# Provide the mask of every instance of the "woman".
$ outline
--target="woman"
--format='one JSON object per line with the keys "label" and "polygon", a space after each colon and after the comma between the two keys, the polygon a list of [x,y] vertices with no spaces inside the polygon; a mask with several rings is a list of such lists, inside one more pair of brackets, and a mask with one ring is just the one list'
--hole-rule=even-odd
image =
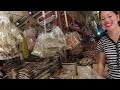
{"label": "woman", "polygon": [[108,71],[109,79],[120,79],[120,27],[118,23],[119,19],[119,15],[117,14],[120,14],[116,11],[101,11],[99,12],[100,18],[100,22],[101,24],[107,31],[106,35],[102,37],[99,41],[97,47],[98,52],[99,50],[98,55],[98,74],[102,76],[103,76],[104,68],[105,68],[105,64],[108,63]]}

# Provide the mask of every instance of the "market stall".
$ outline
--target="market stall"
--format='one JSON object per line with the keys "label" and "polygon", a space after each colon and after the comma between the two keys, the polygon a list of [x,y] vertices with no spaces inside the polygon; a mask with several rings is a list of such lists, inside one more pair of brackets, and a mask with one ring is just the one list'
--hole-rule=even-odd
{"label": "market stall", "polygon": [[[4,11],[0,13],[0,39],[1,37],[0,44],[0,61],[4,61],[3,70],[5,71],[5,75],[1,76],[1,79],[105,79],[105,78],[98,75],[96,71],[97,63],[97,52],[95,49],[97,42],[92,36],[92,31],[90,30],[90,26],[88,25],[90,21],[87,22],[85,17],[80,13],[82,12],[74,11],[26,11],[26,16],[22,17],[22,18],[15,21],[13,17],[13,23],[4,12]],[[107,73],[107,68],[106,71]]]}

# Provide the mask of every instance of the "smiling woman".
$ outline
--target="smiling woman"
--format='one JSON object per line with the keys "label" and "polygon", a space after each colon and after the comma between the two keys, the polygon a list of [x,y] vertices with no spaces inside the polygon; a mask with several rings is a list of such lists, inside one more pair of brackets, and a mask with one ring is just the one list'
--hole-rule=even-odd
{"label": "smiling woman", "polygon": [[120,27],[118,23],[119,19],[119,15],[117,11],[101,11],[99,12],[101,25],[107,30],[107,31],[106,35],[99,40],[98,44],[96,49],[97,49],[99,53],[98,54],[98,73],[101,75],[103,75],[103,73],[105,66],[106,61],[108,64],[108,68],[109,72],[108,70],[109,78],[112,79],[120,79],[120,53],[119,55],[120,51]]}
{"label": "smiling woman", "polygon": [[[115,30],[113,29],[117,28],[119,19],[119,15],[117,11],[100,11],[100,21],[104,28],[106,28],[108,30]],[[107,13],[104,13],[105,12]]]}

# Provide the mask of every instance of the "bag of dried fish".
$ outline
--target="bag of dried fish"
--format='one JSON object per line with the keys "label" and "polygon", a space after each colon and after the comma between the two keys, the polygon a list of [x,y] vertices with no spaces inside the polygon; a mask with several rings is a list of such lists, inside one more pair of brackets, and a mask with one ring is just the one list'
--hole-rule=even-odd
{"label": "bag of dried fish", "polygon": [[66,36],[67,47],[71,49],[73,49],[77,46],[79,45],[80,46],[81,45],[80,41],[82,40],[79,34],[77,34],[79,33],[75,31],[75,32],[68,33],[64,36]]}
{"label": "bag of dried fish", "polygon": [[90,66],[85,66],[83,67],[79,67],[79,71],[78,71],[80,76],[81,76],[82,79],[106,79],[103,77],[99,76],[97,72],[93,70]]}
{"label": "bag of dried fish", "polygon": [[32,54],[35,55],[39,56],[43,58],[46,57],[53,56],[58,52],[61,50],[66,48],[66,42],[65,37],[61,29],[57,26],[53,28],[51,32],[43,33],[39,34],[38,38],[37,38],[35,46],[33,50]]}
{"label": "bag of dried fish", "polygon": [[12,57],[18,56],[18,54],[19,52],[17,47],[20,42],[22,42],[22,39],[24,38],[22,38],[20,30],[16,27],[14,27],[16,26],[12,24],[7,16],[8,15],[3,14],[5,13],[0,12],[0,60],[4,60],[14,58]]}

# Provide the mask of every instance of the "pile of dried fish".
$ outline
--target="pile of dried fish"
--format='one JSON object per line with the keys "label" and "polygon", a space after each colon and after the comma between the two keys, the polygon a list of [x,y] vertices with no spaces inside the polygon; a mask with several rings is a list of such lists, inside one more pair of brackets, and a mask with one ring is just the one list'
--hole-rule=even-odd
{"label": "pile of dried fish", "polygon": [[11,60],[6,60],[6,62],[4,64],[3,68],[6,73],[12,72],[10,71],[15,68],[19,68],[21,65],[19,60],[16,61],[15,59]]}
{"label": "pile of dried fish", "polygon": [[45,60],[41,62],[30,62],[23,68],[19,70],[16,78],[21,79],[44,79],[51,75],[57,68],[58,70],[58,61],[56,60],[51,60],[53,61],[49,60]]}
{"label": "pile of dried fish", "polygon": [[95,50],[91,51],[86,51],[82,52],[83,57],[86,58],[92,58],[94,60],[98,59],[97,58],[97,51]]}
{"label": "pile of dried fish", "polygon": [[28,70],[24,69],[23,69],[19,71],[18,76],[19,74],[18,78],[21,79],[30,79],[30,75]]}
{"label": "pile of dried fish", "polygon": [[80,60],[79,63],[79,64],[83,66],[92,65],[94,63],[92,59],[88,58],[84,58]]}
{"label": "pile of dried fish", "polygon": [[45,79],[52,75],[54,72],[58,70],[58,65],[56,64],[57,65],[52,65],[43,70],[40,71],[42,72],[37,72],[35,77],[35,74],[33,79]]}
{"label": "pile of dried fish", "polygon": [[37,39],[33,50],[32,55],[35,55],[43,58],[53,56],[57,54],[57,52],[62,51],[60,50],[66,49],[66,42],[65,37],[61,29],[57,26],[50,31],[52,32],[43,33],[39,34],[38,38]]}

